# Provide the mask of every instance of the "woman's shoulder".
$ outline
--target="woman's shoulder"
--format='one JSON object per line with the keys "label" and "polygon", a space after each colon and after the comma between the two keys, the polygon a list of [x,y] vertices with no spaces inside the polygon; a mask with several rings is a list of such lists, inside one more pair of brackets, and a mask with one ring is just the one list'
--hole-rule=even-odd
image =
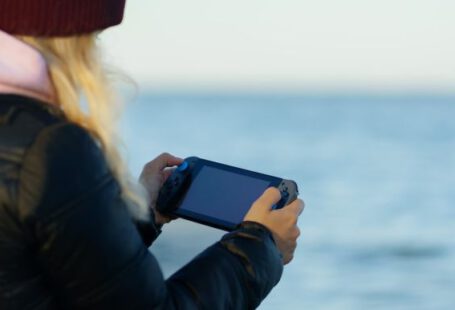
{"label": "woman's shoulder", "polygon": [[[79,163],[78,157],[85,155],[90,156],[99,161],[104,161],[105,157],[98,140],[87,130],[80,125],[68,120],[64,114],[58,107],[29,98],[15,95],[0,95],[0,159],[4,159],[23,164],[29,159],[34,160],[48,159],[58,155],[61,158],[69,158],[71,163],[75,166]],[[36,155],[40,153],[40,158]]]}
{"label": "woman's shoulder", "polygon": [[47,103],[41,102],[35,99],[18,95],[6,94],[0,94],[0,149],[5,151],[10,150],[14,150],[18,152],[22,151],[32,144],[38,134],[47,127],[51,127],[57,124],[68,122],[62,111],[56,106]]}
{"label": "woman's shoulder", "polygon": [[21,111],[25,112],[32,113],[43,121],[48,122],[57,119],[61,120],[65,118],[63,112],[55,105],[37,100],[37,99],[17,94],[0,94],[0,113],[4,114],[6,112],[12,108],[17,111]]}
{"label": "woman's shoulder", "polygon": [[[103,152],[97,142],[87,130],[77,124],[69,121],[50,105],[22,97],[6,98],[0,94],[0,183],[7,178],[6,184],[16,184],[17,190],[11,190],[15,195],[9,198],[19,211],[19,218],[25,218],[38,212],[51,213],[64,203],[74,199],[104,183],[110,182],[112,178]],[[116,186],[111,189],[117,190]]]}

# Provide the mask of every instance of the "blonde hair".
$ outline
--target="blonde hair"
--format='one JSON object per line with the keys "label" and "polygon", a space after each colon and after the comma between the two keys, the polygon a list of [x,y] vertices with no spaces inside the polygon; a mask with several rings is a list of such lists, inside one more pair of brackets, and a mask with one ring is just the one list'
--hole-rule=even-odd
{"label": "blonde hair", "polygon": [[[97,45],[97,33],[83,35],[67,37],[37,37],[19,36],[21,40],[40,51],[48,63],[49,74],[55,90],[56,102],[69,120],[86,129],[93,137],[97,139],[105,155],[110,169],[119,183],[122,191],[122,196],[125,200],[132,216],[138,219],[146,219],[149,214],[145,192],[141,185],[134,181],[128,171],[117,146],[122,144],[116,129],[116,124],[122,108],[116,97],[109,81],[107,72],[103,66]],[[83,105],[85,100],[87,107],[85,113]]]}

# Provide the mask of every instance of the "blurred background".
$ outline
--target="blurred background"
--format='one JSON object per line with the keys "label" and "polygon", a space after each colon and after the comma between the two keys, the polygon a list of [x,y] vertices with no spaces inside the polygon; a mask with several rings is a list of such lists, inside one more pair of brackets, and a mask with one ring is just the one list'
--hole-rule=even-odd
{"label": "blurred background", "polygon": [[[450,0],[384,0],[380,1],[236,0],[223,1],[205,0],[129,0],[123,25],[101,35],[106,54],[106,62],[122,70],[137,83],[137,90],[125,91],[129,104],[122,120],[122,134],[128,150],[128,163],[133,173],[138,176],[143,165],[164,150],[182,157],[194,155],[261,172],[293,179],[299,183],[306,208],[300,219],[302,233],[294,261],[286,267],[281,281],[261,305],[260,309],[428,309],[455,309],[455,230],[453,222],[455,215],[455,121],[455,2]],[[223,232],[178,219],[166,226],[159,239],[150,250],[157,256],[165,276],[169,276],[196,255],[221,237]]]}

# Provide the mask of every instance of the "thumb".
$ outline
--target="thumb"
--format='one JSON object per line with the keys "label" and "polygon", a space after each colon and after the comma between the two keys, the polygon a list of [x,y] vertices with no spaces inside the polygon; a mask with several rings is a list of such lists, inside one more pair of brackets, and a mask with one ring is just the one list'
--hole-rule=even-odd
{"label": "thumb", "polygon": [[255,202],[255,204],[263,205],[267,206],[268,209],[272,209],[272,206],[279,202],[281,198],[281,194],[279,190],[277,188],[273,187],[269,187]]}
{"label": "thumb", "polygon": [[283,208],[283,210],[287,209],[289,211],[293,213],[297,216],[301,216],[300,215],[303,211],[305,206],[304,201],[300,199],[296,199],[291,203]]}

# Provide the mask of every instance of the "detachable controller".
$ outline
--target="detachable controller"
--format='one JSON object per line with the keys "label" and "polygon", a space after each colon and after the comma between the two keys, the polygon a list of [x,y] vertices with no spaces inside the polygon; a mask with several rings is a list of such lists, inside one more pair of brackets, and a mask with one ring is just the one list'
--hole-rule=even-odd
{"label": "detachable controller", "polygon": [[191,173],[194,167],[195,163],[198,159],[195,157],[188,157],[183,163],[179,165],[169,177],[164,184],[159,193],[156,205],[157,210],[163,214],[170,213],[176,209],[179,201],[182,197],[184,193],[188,188],[190,184],[191,180]]}
{"label": "detachable controller", "polygon": [[282,180],[282,181],[278,186],[278,190],[279,190],[281,194],[281,198],[279,202],[275,205],[274,204],[273,209],[279,209],[289,204],[296,199],[299,193],[297,184],[294,181],[290,180]]}

